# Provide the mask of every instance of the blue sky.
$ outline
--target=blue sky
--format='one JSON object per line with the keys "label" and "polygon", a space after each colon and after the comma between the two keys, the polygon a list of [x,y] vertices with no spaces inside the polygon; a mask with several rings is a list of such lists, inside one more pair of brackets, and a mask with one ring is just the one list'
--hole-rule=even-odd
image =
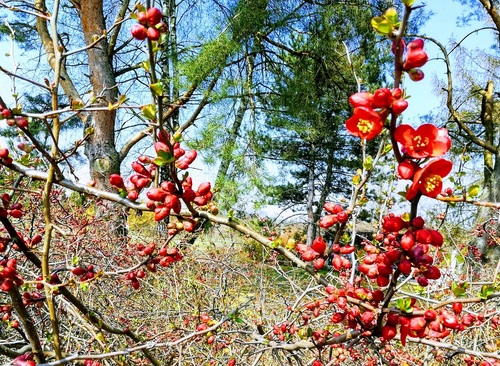
{"label": "blue sky", "polygon": [[[466,26],[457,26],[457,18],[466,13],[468,9],[455,0],[431,0],[423,1],[417,0],[414,5],[420,5],[425,4],[425,9],[434,14],[427,22],[425,26],[422,30],[422,34],[432,37],[445,45],[449,44],[449,40],[453,38],[457,40],[462,38],[467,33],[482,26],[482,22],[472,22]],[[438,49],[428,42],[425,46],[431,60],[424,68],[423,69],[427,77],[422,81],[418,83],[406,83],[407,93],[412,96],[409,108],[405,114],[405,120],[411,122],[417,120],[419,115],[424,115],[433,110],[439,107],[439,102],[437,97],[433,93],[433,80],[435,76],[442,78],[444,71],[442,61],[436,60],[432,60],[440,56]],[[465,43],[466,46],[472,47],[481,46],[488,47],[493,39],[491,35],[483,31],[470,37]],[[5,55],[11,51],[11,45],[9,41],[0,42],[0,65],[12,71],[12,57]],[[0,95],[7,101],[12,100],[10,90],[10,79],[0,72],[0,85],[6,86],[1,89]],[[15,50],[16,58],[19,62],[21,58],[21,51]],[[5,87],[9,84],[9,88]]]}
{"label": "blue sky", "polygon": [[[449,46],[451,38],[457,41],[462,39],[466,35],[474,30],[482,27],[485,23],[478,21],[472,21],[465,26],[456,22],[458,18],[468,13],[468,9],[455,0],[429,0],[424,2],[417,0],[414,5],[425,4],[425,9],[435,14],[430,17],[422,30],[422,34],[434,38],[445,46]],[[422,68],[426,76],[423,80],[417,83],[408,81],[406,85],[407,94],[411,96],[409,100],[409,107],[404,116],[405,122],[414,123],[418,120],[418,116],[427,114],[434,111],[440,107],[440,99],[434,92],[434,82],[436,77],[443,80],[445,71],[443,60],[436,59],[442,57],[438,48],[430,42],[426,42],[425,48],[429,56],[430,61]],[[474,48],[478,47],[487,49],[495,40],[492,32],[486,31],[481,31],[469,36],[463,44],[465,47]]]}

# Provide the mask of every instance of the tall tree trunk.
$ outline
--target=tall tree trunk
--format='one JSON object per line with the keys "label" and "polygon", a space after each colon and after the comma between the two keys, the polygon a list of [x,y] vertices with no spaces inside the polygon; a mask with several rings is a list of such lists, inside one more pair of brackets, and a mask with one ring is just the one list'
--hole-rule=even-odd
{"label": "tall tree trunk", "polygon": [[231,165],[233,153],[236,148],[236,141],[239,135],[240,130],[243,123],[244,118],[249,106],[249,98],[247,95],[243,95],[240,100],[239,104],[234,120],[233,124],[229,132],[229,135],[225,144],[223,148],[223,152],[220,163],[215,182],[215,186],[220,189],[224,189],[224,184],[227,178],[229,170]]}
{"label": "tall tree trunk", "polygon": [[[89,160],[91,177],[96,181],[98,187],[103,188],[109,187],[108,177],[110,173],[120,173],[120,162],[119,155],[115,147],[115,128],[116,110],[111,110],[93,112],[91,124],[95,131],[85,146],[85,153]],[[118,94],[114,73],[108,52],[108,43],[105,37],[102,41],[87,50],[91,85],[94,95],[98,96],[101,105],[106,106],[110,103],[116,102]],[[81,2],[81,20],[86,44],[92,44],[95,36],[100,36],[106,28],[103,12],[103,0],[86,0]]]}
{"label": "tall tree trunk", "polygon": [[237,146],[237,140],[247,111],[250,107],[251,98],[250,93],[251,93],[254,63],[254,57],[250,55],[246,55],[247,65],[247,75],[246,77],[247,81],[245,87],[247,91],[244,90],[240,99],[239,104],[234,120],[233,124],[229,132],[228,138],[223,148],[223,152],[221,155],[221,160],[215,182],[215,187],[223,190],[233,158],[233,154]]}
{"label": "tall tree trunk", "polygon": [[316,233],[316,227],[315,223],[316,223],[314,207],[315,189],[315,185],[316,181],[315,178],[314,163],[314,159],[310,164],[308,168],[309,172],[308,179],[308,194],[306,207],[308,220],[307,225],[307,242],[306,240],[307,245],[311,245],[315,237]]}
{"label": "tall tree trunk", "polygon": [[[494,262],[500,259],[500,243],[496,242],[493,236],[488,235],[488,231],[492,230],[497,232],[500,227],[498,223],[498,213],[491,209],[482,206],[478,208],[476,220],[476,225],[480,225],[486,230],[486,235],[479,238],[477,244],[486,261],[489,262]],[[500,149],[497,145],[497,150],[496,154],[486,149],[483,150],[484,170],[484,176],[482,200],[489,202],[500,202]],[[488,144],[495,145],[495,141],[500,131],[498,122],[494,120],[494,83],[490,80],[487,84],[486,88],[482,91],[483,97],[481,114],[480,118],[485,130],[484,139]]]}
{"label": "tall tree trunk", "polygon": [[333,155],[335,154],[335,150],[331,148],[327,163],[327,167],[325,175],[325,179],[322,185],[320,196],[317,203],[314,213],[314,224],[320,219],[323,208],[329,193],[330,194],[333,181]]}
{"label": "tall tree trunk", "polygon": [[[109,175],[115,173],[120,174],[120,157],[115,146],[115,130],[116,110],[95,111],[91,116],[91,120],[86,123],[92,127],[94,132],[85,145],[85,154],[89,160],[90,176],[95,181],[98,188],[105,189],[111,188],[109,182]],[[94,95],[98,97],[100,105],[104,106],[117,101],[118,90],[109,52],[107,38],[87,50],[91,85]],[[95,36],[101,36],[106,29],[102,0],[86,0],[81,2],[80,12],[82,27],[86,44],[88,45],[94,42]],[[110,211],[115,212],[110,222],[109,232],[119,236],[126,235],[126,215],[122,207],[115,205]],[[115,210],[119,211],[118,215]]]}

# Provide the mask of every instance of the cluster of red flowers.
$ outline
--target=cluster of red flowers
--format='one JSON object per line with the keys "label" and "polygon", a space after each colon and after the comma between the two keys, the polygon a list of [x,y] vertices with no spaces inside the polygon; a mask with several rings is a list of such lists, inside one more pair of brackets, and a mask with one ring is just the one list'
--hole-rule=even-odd
{"label": "cluster of red flowers", "polygon": [[[396,88],[391,90],[387,88],[380,88],[372,94],[368,92],[361,92],[353,94],[349,99],[350,104],[354,107],[354,111],[353,116],[346,121],[346,127],[349,133],[355,136],[368,140],[375,138],[383,129],[384,122],[390,113],[394,115],[398,115],[405,111],[408,106],[408,101],[404,99],[403,94],[400,88]],[[408,44],[406,48],[406,56],[401,66],[403,70],[407,72],[411,80],[418,81],[423,79],[424,73],[418,68],[425,65],[428,60],[428,56],[424,49],[424,41],[421,39],[416,39]],[[404,48],[404,41],[401,40],[401,44]]]}
{"label": "cluster of red flowers", "polygon": [[[445,154],[451,147],[451,142],[446,129],[437,127],[431,124],[424,124],[416,129],[408,125],[403,124],[394,129],[394,139],[402,145],[402,155],[404,159],[398,166],[398,173],[400,178],[414,180],[407,192],[406,199],[411,200],[420,193],[429,197],[435,197],[441,193],[443,185],[441,180],[452,171],[452,163],[444,159],[433,160],[423,167],[418,164],[424,159],[438,158]],[[353,94],[349,99],[350,104],[354,107],[354,113],[346,122],[346,128],[351,135],[368,140],[375,138],[382,131],[385,121],[389,114],[398,115],[405,111],[409,103],[404,98],[401,89],[397,88],[391,90],[387,88],[381,88],[373,93],[363,92]],[[423,79],[423,72],[418,68],[423,66],[428,60],[428,56],[424,49],[424,40],[416,39],[407,45],[405,58],[402,64],[402,69],[408,73],[411,79],[417,81]],[[402,46],[405,42],[401,41]]]}
{"label": "cluster of red flowers", "polygon": [[142,6],[140,11],[136,14],[136,18],[139,24],[134,24],[131,28],[131,33],[133,37],[138,40],[143,40],[147,38],[152,41],[158,41],[162,33],[166,33],[168,30],[167,24],[162,21],[162,13],[160,9],[153,7],[146,10]]}
{"label": "cluster of red flowers", "polygon": [[428,56],[424,49],[424,41],[421,39],[416,39],[409,43],[406,48],[406,56],[405,60],[403,64],[403,68],[408,74],[411,80],[416,81],[421,81],[424,77],[424,73],[419,68],[425,65],[428,60]]}
{"label": "cluster of red flowers", "polygon": [[403,98],[403,94],[400,88],[391,89],[385,88],[380,88],[373,93],[363,92],[353,94],[349,99],[350,104],[354,107],[354,111],[353,116],[346,121],[346,127],[349,133],[358,137],[369,140],[374,138],[382,131],[384,122],[390,113],[400,114],[408,107],[408,102]]}
{"label": "cluster of red flowers", "polygon": [[[135,173],[129,177],[129,183],[127,187],[122,177],[117,174],[111,174],[109,178],[110,184],[118,191],[120,195],[133,201],[137,200],[142,190],[150,186],[155,176],[159,166],[172,163],[180,170],[186,170],[197,157],[196,149],[186,152],[180,145],[175,136],[171,137],[169,133],[158,133],[158,141],[153,144],[158,156],[155,158],[143,155],[131,164]],[[154,210],[156,221],[160,221],[169,216],[172,210],[179,215],[182,205],[181,200],[187,203],[193,203],[200,207],[209,204],[208,210],[216,214],[218,209],[212,200],[211,182],[202,182],[195,191],[192,186],[194,182],[190,176],[185,175],[176,183],[172,181],[162,181],[158,187],[149,188],[146,194],[148,200],[146,204],[149,209]],[[189,231],[185,226],[193,226],[185,224],[183,229]]]}
{"label": "cluster of red flowers", "polygon": [[402,151],[405,158],[398,166],[398,173],[401,179],[412,179],[413,181],[407,192],[406,198],[411,201],[419,192],[424,195],[430,197],[435,197],[441,193],[443,188],[442,179],[450,173],[452,169],[452,162],[445,159],[437,159],[433,160],[421,168],[417,162],[423,159],[440,157],[446,153],[451,147],[451,140],[446,129],[437,127],[431,124],[424,124],[415,129],[408,125],[402,124],[395,129],[394,136],[397,142],[402,145]]}

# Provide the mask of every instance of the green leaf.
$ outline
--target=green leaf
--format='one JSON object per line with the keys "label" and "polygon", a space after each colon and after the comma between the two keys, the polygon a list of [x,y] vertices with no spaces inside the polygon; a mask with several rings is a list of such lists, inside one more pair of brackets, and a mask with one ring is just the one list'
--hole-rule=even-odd
{"label": "green leaf", "polygon": [[167,151],[163,150],[158,150],[157,154],[159,158],[163,159],[166,163],[170,163],[174,161],[175,161],[175,156],[171,153]]}
{"label": "green leaf", "polygon": [[468,188],[467,195],[470,197],[474,197],[478,196],[481,190],[481,187],[478,185],[473,185]]}
{"label": "green leaf", "polygon": [[370,200],[366,197],[361,198],[358,202],[358,205],[362,206],[363,205],[367,204],[369,201]]}
{"label": "green leaf", "polygon": [[367,156],[363,164],[363,167],[367,170],[371,170],[373,167],[373,158],[371,156]]}
{"label": "green leaf", "polygon": [[182,140],[182,134],[180,133],[175,133],[173,136],[173,138],[175,142],[179,142],[179,144]]}
{"label": "green leaf", "polygon": [[468,288],[468,284],[467,282],[463,282],[456,284],[458,283],[454,282],[452,284],[452,291],[456,298],[457,297],[461,297],[465,296],[466,289]]}
{"label": "green leaf", "polygon": [[388,19],[384,17],[375,17],[371,20],[371,24],[374,30],[377,34],[385,36],[389,35],[392,31],[392,26]]}
{"label": "green leaf", "polygon": [[71,261],[73,266],[74,266],[78,265],[80,258],[78,256],[74,256]]}
{"label": "green leaf", "polygon": [[81,283],[80,285],[80,289],[84,291],[85,292],[87,292],[89,288],[89,287],[88,283]]}
{"label": "green leaf", "polygon": [[386,36],[390,35],[394,30],[399,27],[400,23],[398,20],[398,14],[396,8],[389,8],[384,14],[383,16],[375,17],[371,20],[371,24],[376,33],[381,35]]}
{"label": "green leaf", "polygon": [[358,174],[356,175],[354,175],[352,179],[352,183],[355,185],[359,184],[360,180],[361,180],[361,176]]}
{"label": "green leaf", "polygon": [[488,299],[488,296],[492,294],[494,291],[494,287],[485,285],[484,284],[481,288],[480,292],[479,297],[484,300]]}
{"label": "green leaf", "polygon": [[143,115],[148,119],[152,120],[156,120],[156,105],[154,104],[148,104],[150,105],[143,106],[141,110]]}
{"label": "green leaf", "polygon": [[150,70],[150,65],[149,61],[144,61],[141,63],[141,67],[147,72],[151,71]]}
{"label": "green leaf", "polygon": [[167,161],[163,159],[160,157],[156,157],[154,160],[154,164],[158,166],[163,166],[167,164]]}
{"label": "green leaf", "polygon": [[158,82],[154,84],[152,84],[150,85],[150,89],[154,94],[158,96],[162,96],[163,92],[163,84],[162,82]]}
{"label": "green leaf", "polygon": [[384,16],[390,23],[392,26],[396,26],[399,25],[398,18],[398,14],[396,9],[394,8],[390,8],[385,12]]}
{"label": "green leaf", "polygon": [[270,245],[272,249],[279,247],[281,244],[281,238],[278,238],[273,241],[272,241]]}
{"label": "green leaf", "polygon": [[408,7],[411,7],[415,1],[416,0],[402,0],[403,4]]}
{"label": "green leaf", "polygon": [[411,298],[402,298],[398,299],[396,304],[397,308],[403,312],[408,313],[412,313],[413,310],[411,304]]}
{"label": "green leaf", "polygon": [[390,152],[391,150],[392,152],[392,146],[391,144],[387,144],[384,148],[384,149],[383,153],[386,154]]}

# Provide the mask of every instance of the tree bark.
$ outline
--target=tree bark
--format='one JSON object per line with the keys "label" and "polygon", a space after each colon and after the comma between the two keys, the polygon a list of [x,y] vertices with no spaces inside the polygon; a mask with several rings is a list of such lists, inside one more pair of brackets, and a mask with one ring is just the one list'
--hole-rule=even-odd
{"label": "tree bark", "polygon": [[308,181],[308,194],[306,207],[308,220],[307,225],[307,239],[306,243],[310,246],[312,243],[316,234],[315,216],[314,209],[315,185],[316,181],[315,180],[314,161],[313,159],[308,167],[309,172]]}
{"label": "tree bark", "polygon": [[[116,110],[110,110],[96,111],[90,116],[90,120],[86,121],[86,127],[92,127],[94,132],[85,145],[85,154],[89,161],[90,177],[96,182],[96,186],[101,189],[111,189],[109,178],[110,174],[120,174],[121,159],[115,145],[115,132]],[[117,101],[118,93],[117,83],[115,78],[107,39],[103,37],[103,40],[87,50],[90,81],[93,93],[98,97],[99,104],[106,106]],[[102,35],[106,28],[102,0],[86,0],[81,3],[80,11],[81,23],[86,45],[93,43],[95,37]],[[110,207],[103,208],[96,214],[109,224],[109,232],[119,237],[127,237],[127,214],[123,207],[111,203]],[[112,217],[103,217],[111,212]]]}
{"label": "tree bark", "polygon": [[[109,175],[113,173],[120,174],[120,158],[115,146],[115,128],[116,110],[95,111],[91,117],[91,121],[86,121],[95,130],[85,147],[85,152],[90,164],[90,174],[99,188],[109,188]],[[108,52],[108,43],[105,37],[102,41],[87,50],[91,85],[94,95],[99,97],[99,104],[106,106],[117,101],[118,91],[113,69]],[[81,22],[86,44],[91,44],[96,36],[101,36],[106,29],[102,0],[87,0],[82,2],[80,10]]]}
{"label": "tree bark", "polygon": [[[500,258],[500,243],[495,243],[494,236],[487,235],[490,229],[498,232],[499,226],[498,221],[492,225],[491,221],[497,220],[494,210],[487,207],[482,206],[478,208],[476,220],[476,225],[480,225],[485,229],[485,233],[482,237],[478,238],[477,245],[484,257],[485,261],[493,263]],[[482,200],[489,202],[500,202],[500,149],[497,145],[496,154],[486,149],[483,150],[484,174]],[[487,84],[486,88],[481,92],[483,96],[480,120],[485,129],[484,140],[493,147],[499,132],[498,122],[494,121],[494,110],[495,106],[494,95],[494,83],[490,80]]]}

